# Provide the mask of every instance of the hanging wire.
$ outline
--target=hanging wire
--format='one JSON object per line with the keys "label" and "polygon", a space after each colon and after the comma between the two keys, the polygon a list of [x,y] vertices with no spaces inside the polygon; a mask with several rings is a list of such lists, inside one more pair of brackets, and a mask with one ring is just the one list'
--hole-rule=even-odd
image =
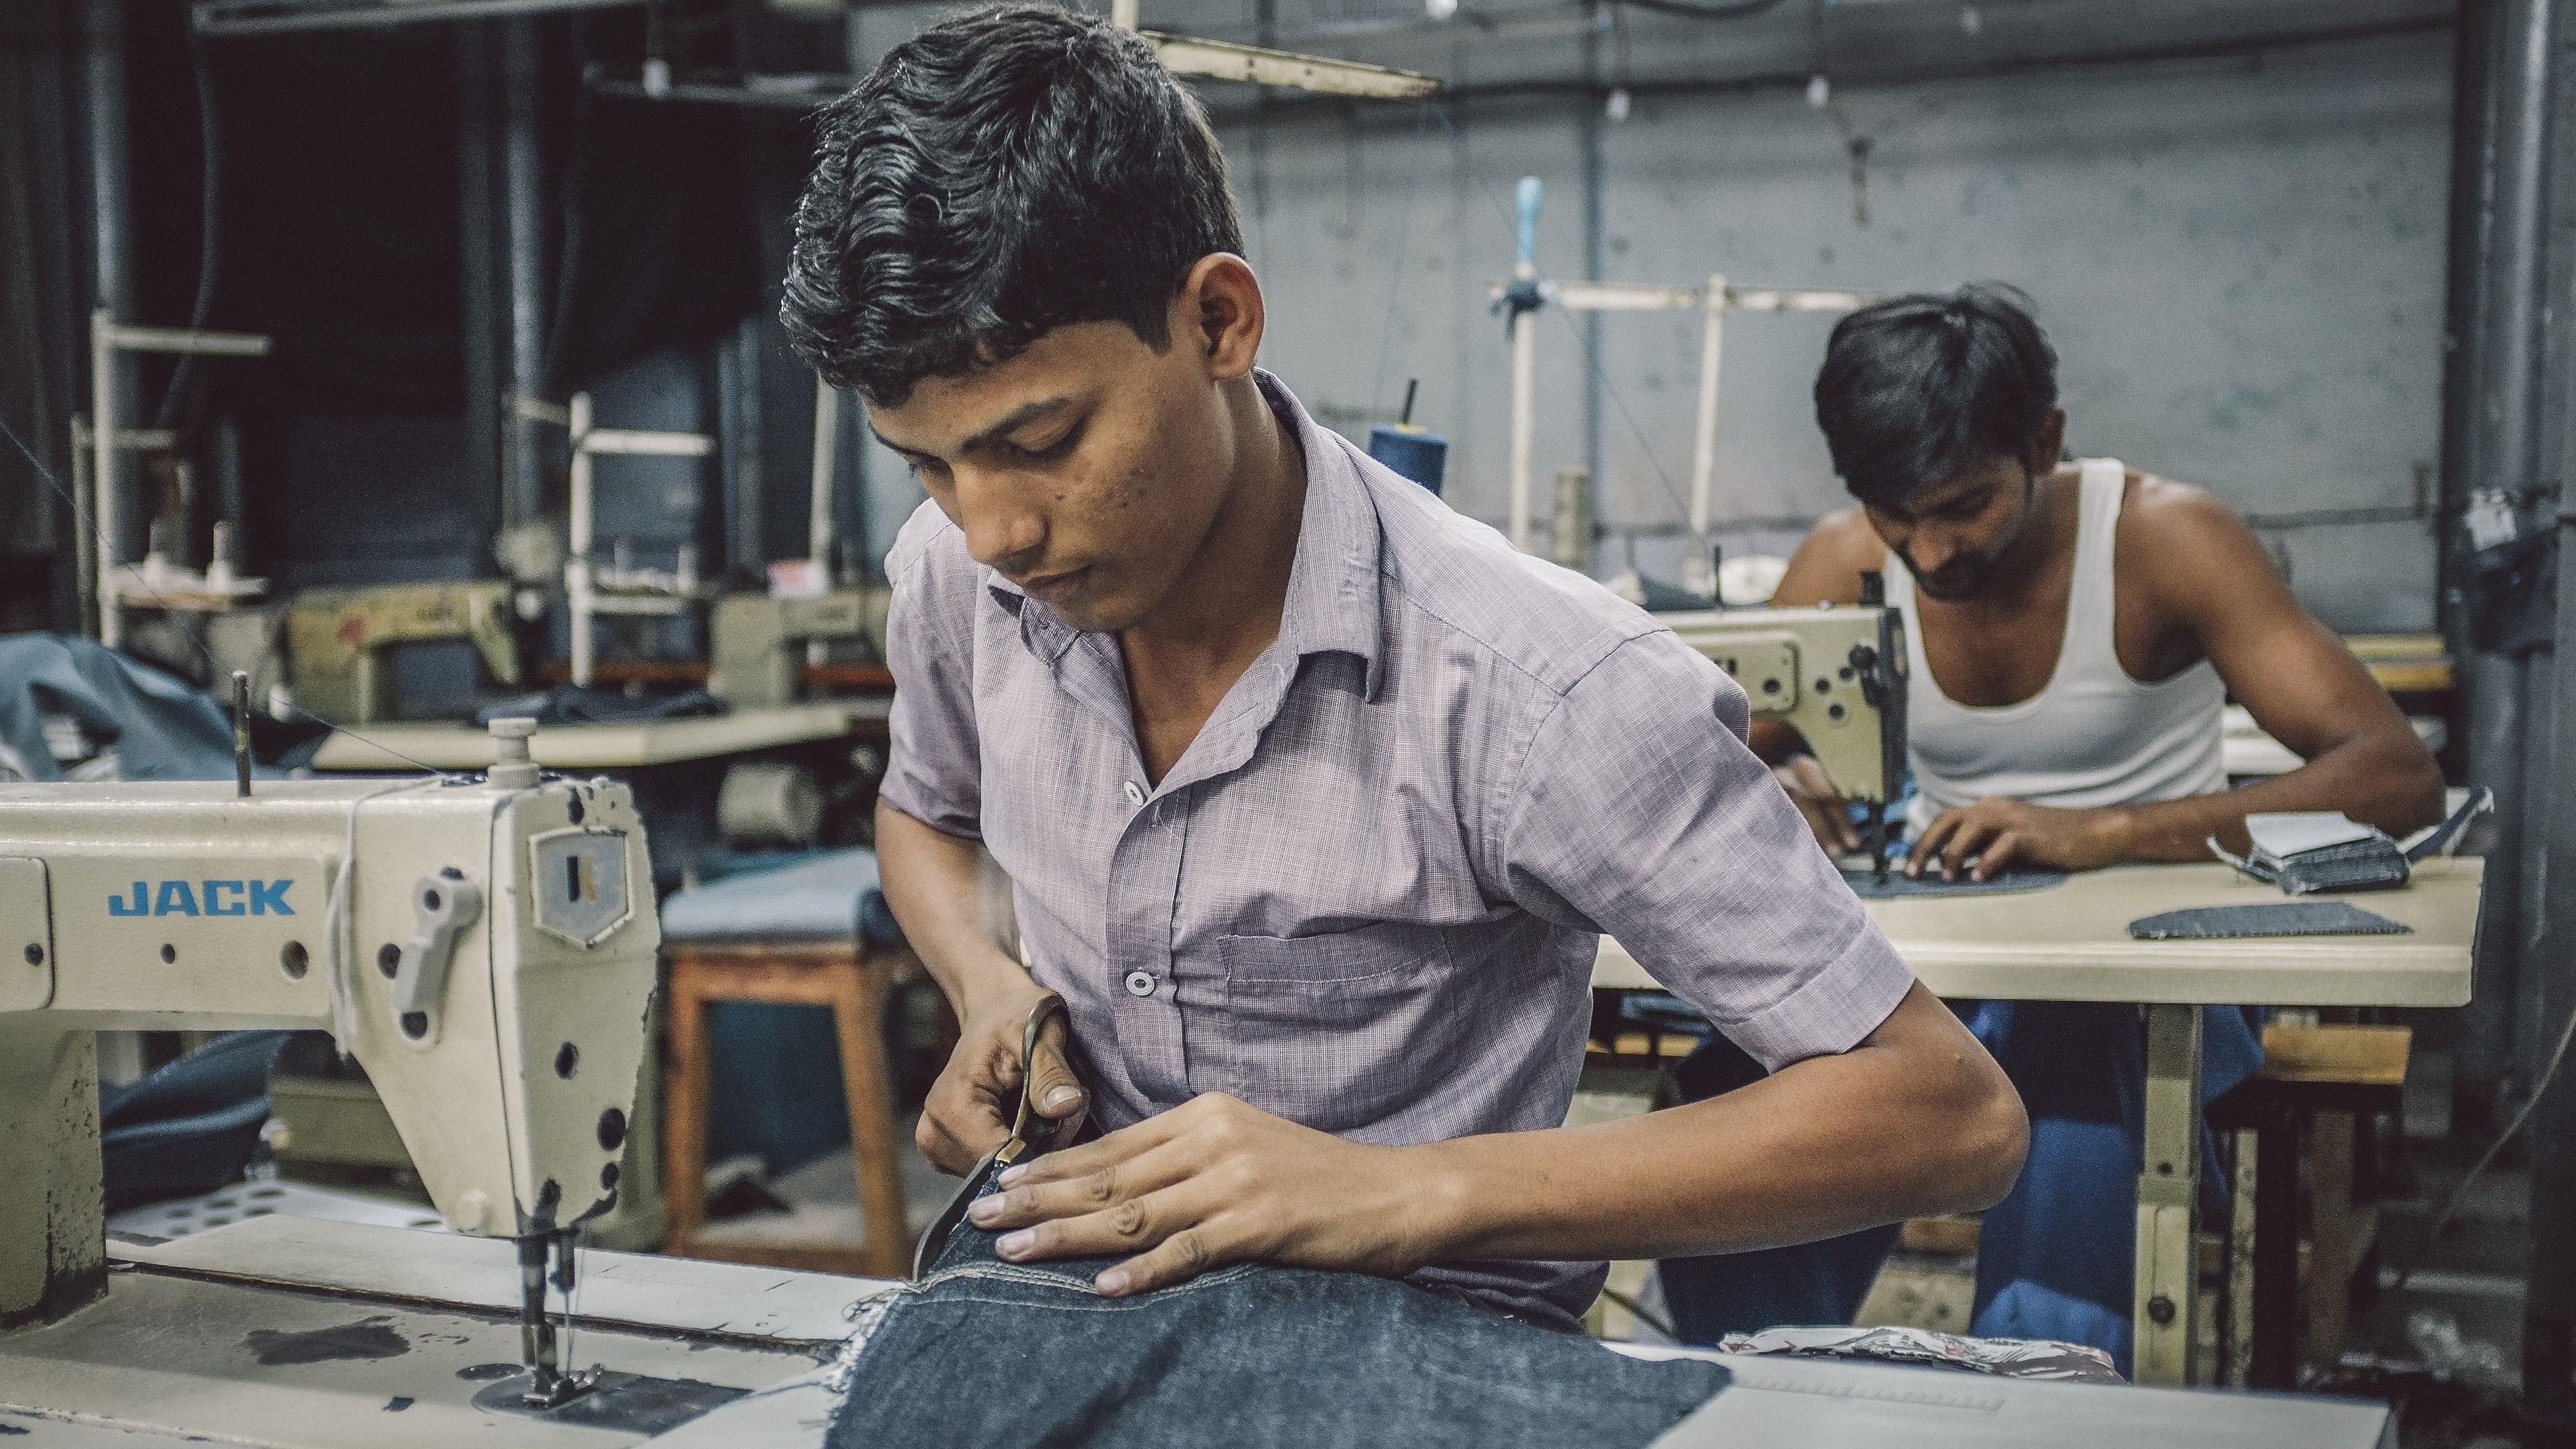
{"label": "hanging wire", "polygon": [[1409,255],[1409,242],[1415,191],[1424,141],[1427,137],[1432,105],[1427,99],[1421,104],[1403,192],[1405,198],[1399,229],[1398,249],[1390,273],[1380,348],[1370,394],[1370,411],[1373,419],[1379,412],[1392,356],[1396,311]]}
{"label": "hanging wire", "polygon": [[2576,1011],[2571,1016],[2533,1090],[2517,1113],[2479,1157],[2445,1203],[2418,1250],[2385,1291],[2391,1294],[2402,1291],[2435,1251],[2445,1231],[2465,1203],[2471,1191],[2506,1146],[2523,1129],[2564,1065],[2571,1043],[2576,1041]]}
{"label": "hanging wire", "polygon": [[[220,155],[216,110],[210,64],[203,38],[192,31],[190,42],[191,62],[198,104],[201,148],[200,241],[197,285],[190,315],[189,330],[203,330],[208,323],[218,270],[220,207]],[[169,429],[196,357],[194,353],[181,353],[153,415],[155,429]]]}
{"label": "hanging wire", "polygon": [[[1547,309],[1559,316],[1584,357],[1589,375],[1599,382],[1680,517],[1687,518],[1689,509],[1614,381],[1607,374],[1571,313],[1562,307]],[[1507,233],[1517,227],[1509,205],[1501,193],[1489,187],[1483,190]],[[1433,113],[1454,140],[1458,135],[1445,107],[1433,107]]]}

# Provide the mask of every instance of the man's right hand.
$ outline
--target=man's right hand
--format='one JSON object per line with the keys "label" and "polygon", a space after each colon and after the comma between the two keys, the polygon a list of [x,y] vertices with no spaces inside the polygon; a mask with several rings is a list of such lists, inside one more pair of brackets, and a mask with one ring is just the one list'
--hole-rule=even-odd
{"label": "man's right hand", "polygon": [[1773,773],[1829,857],[1863,849],[1863,840],[1852,822],[1849,804],[1812,755],[1800,754],[1773,768]]}
{"label": "man's right hand", "polygon": [[[1021,1083],[1021,1049],[1027,1019],[1046,991],[1012,964],[1017,981],[979,994],[963,1014],[958,1045],[928,1094],[915,1136],[924,1157],[943,1172],[961,1177],[1009,1137]],[[1032,1112],[1069,1136],[1087,1109],[1087,1097],[1067,1059],[1065,1019],[1060,1013],[1042,1029],[1032,1066]]]}

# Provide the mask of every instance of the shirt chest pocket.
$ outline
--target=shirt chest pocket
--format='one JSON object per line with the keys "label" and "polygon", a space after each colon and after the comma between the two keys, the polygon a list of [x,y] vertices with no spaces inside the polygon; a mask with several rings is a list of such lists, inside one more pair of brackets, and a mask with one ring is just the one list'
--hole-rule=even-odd
{"label": "shirt chest pocket", "polygon": [[1423,1094],[1423,1067],[1443,1054],[1432,1047],[1452,971],[1443,931],[1394,921],[1347,931],[1289,938],[1238,934],[1218,938],[1221,977],[1205,984],[1210,1021],[1188,1027],[1193,1087],[1230,1092],[1263,1109],[1320,1130],[1355,1134]]}

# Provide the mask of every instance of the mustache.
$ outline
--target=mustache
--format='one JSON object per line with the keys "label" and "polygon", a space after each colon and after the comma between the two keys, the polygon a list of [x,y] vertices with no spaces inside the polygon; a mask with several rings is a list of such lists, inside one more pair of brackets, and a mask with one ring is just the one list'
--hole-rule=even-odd
{"label": "mustache", "polygon": [[1966,554],[1953,557],[1937,569],[1926,571],[1917,564],[1910,554],[1900,550],[1899,555],[1923,592],[1937,599],[1952,601],[1974,594],[1991,578],[1996,560],[1980,554]]}

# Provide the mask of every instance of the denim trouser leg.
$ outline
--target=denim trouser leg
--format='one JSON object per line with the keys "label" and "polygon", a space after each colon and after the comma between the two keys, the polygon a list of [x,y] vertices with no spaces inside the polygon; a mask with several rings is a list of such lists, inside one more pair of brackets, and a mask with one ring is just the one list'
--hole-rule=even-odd
{"label": "denim trouser leg", "polygon": [[1676,1333],[1684,1343],[1713,1347],[1731,1332],[1752,1332],[1775,1326],[1842,1325],[1852,1323],[1902,1229],[1893,1224],[1805,1244],[1740,1253],[1661,1260],[1658,1271]]}
{"label": "denim trouser leg", "polygon": [[826,1449],[1104,1445],[1140,1449],[1216,1444],[1271,1449],[1392,1444],[1480,1449],[1646,1446],[1726,1384],[1725,1368],[1701,1361],[1645,1362],[1614,1353],[1580,1336],[1543,1329],[1391,1279],[1244,1264],[1138,1298],[1102,1299],[1090,1285],[1108,1259],[1021,1265],[995,1259],[992,1236],[961,1224],[925,1280],[897,1295],[857,1355]]}

